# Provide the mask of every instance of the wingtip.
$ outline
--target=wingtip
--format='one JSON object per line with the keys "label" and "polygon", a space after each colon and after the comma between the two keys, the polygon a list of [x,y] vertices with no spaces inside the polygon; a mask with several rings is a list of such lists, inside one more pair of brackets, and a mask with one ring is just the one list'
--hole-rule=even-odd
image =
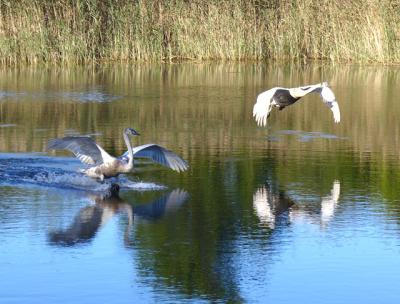
{"label": "wingtip", "polygon": [[341,118],[339,117],[334,117],[334,122],[337,124],[339,124],[341,120]]}
{"label": "wingtip", "polygon": [[261,117],[263,116],[259,117],[258,116],[257,122],[256,120],[258,126],[263,127],[265,127],[267,124],[267,117]]}
{"label": "wingtip", "polygon": [[186,171],[189,167],[189,166],[185,160],[178,158],[173,161],[173,163],[170,163],[170,168],[175,171],[179,173]]}
{"label": "wingtip", "polygon": [[189,166],[185,161],[181,164],[179,165],[181,166],[179,166],[177,171],[180,173],[181,172],[187,171],[189,167]]}

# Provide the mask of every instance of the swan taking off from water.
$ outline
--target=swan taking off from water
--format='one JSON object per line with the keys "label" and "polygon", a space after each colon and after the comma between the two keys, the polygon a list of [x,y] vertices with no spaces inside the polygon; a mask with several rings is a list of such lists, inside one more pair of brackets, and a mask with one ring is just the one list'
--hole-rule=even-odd
{"label": "swan taking off from water", "polygon": [[265,126],[273,106],[278,107],[281,111],[287,106],[292,105],[302,97],[313,92],[319,93],[326,105],[331,109],[335,123],[340,123],[340,110],[333,91],[329,88],[327,82],[322,82],[324,83],[294,88],[286,88],[276,87],[266,91],[258,95],[256,103],[253,108],[253,115],[258,125]]}
{"label": "swan taking off from water", "polygon": [[70,136],[59,139],[53,139],[48,142],[48,150],[70,150],[81,162],[93,166],[89,168],[82,170],[88,177],[103,179],[117,176],[122,173],[129,173],[133,168],[134,158],[148,158],[175,171],[185,171],[188,167],[187,163],[181,158],[173,152],[162,147],[156,144],[146,144],[132,148],[129,135],[138,136],[138,132],[131,128],[126,128],[123,133],[124,140],[128,149],[123,155],[117,158],[110,155],[91,138],[87,136]]}

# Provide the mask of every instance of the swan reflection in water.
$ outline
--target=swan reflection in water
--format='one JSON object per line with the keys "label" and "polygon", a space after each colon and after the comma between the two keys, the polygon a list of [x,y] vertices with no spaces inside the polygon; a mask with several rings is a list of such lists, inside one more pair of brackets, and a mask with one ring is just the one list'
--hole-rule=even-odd
{"label": "swan reflection in water", "polygon": [[[336,179],[333,183],[330,195],[328,195],[322,198],[319,210],[310,210],[306,206],[304,207],[294,203],[283,191],[275,189],[267,184],[257,189],[253,197],[253,206],[255,213],[262,224],[267,226],[271,229],[275,228],[277,220],[282,213],[288,210],[289,220],[292,223],[307,220],[313,222],[318,221],[322,227],[325,227],[335,214],[340,194],[340,182]],[[319,214],[318,220],[316,218],[315,213]]]}
{"label": "swan reflection in water", "polygon": [[331,190],[331,194],[325,197],[323,197],[321,204],[321,223],[324,224],[328,223],[334,215],[338,202],[340,194],[340,182],[336,180],[335,182],[334,180],[333,186]]}
{"label": "swan reflection in water", "polygon": [[129,241],[129,236],[134,220],[139,219],[143,219],[149,221],[153,221],[163,217],[166,213],[178,210],[181,205],[187,200],[189,196],[187,192],[180,189],[176,189],[167,193],[148,204],[144,204],[135,206],[120,198],[119,193],[119,185],[113,184],[111,191],[102,195],[91,194],[89,197],[94,203],[81,209],[78,213],[69,227],[65,229],[49,232],[49,243],[53,245],[72,246],[77,244],[86,243],[93,239],[99,229],[103,226],[117,213],[123,213],[127,215],[128,221],[125,231],[125,241]]}
{"label": "swan reflection in water", "polygon": [[270,184],[266,184],[259,188],[257,190],[253,196],[253,207],[257,216],[262,224],[270,228],[270,229],[274,229],[278,218],[281,214],[288,210],[294,203],[283,191],[273,188]]}

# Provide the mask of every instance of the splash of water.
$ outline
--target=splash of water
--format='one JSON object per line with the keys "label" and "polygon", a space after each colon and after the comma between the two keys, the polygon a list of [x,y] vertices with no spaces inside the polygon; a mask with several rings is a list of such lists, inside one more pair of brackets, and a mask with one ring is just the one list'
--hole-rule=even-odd
{"label": "splash of water", "polygon": [[134,182],[125,177],[120,177],[117,183],[118,183],[122,189],[135,190],[139,191],[156,190],[163,190],[167,188],[165,186],[154,183],[145,182],[141,181]]}
{"label": "splash of water", "polygon": [[54,158],[38,157],[30,158],[12,157],[0,158],[0,184],[26,184],[57,188],[81,190],[95,192],[105,192],[110,190],[113,183],[118,183],[121,189],[141,191],[154,190],[164,190],[166,187],[162,185],[140,181],[130,181],[127,177],[123,176],[117,179],[111,179],[100,182],[87,176],[80,172],[63,169],[64,165],[62,161]]}

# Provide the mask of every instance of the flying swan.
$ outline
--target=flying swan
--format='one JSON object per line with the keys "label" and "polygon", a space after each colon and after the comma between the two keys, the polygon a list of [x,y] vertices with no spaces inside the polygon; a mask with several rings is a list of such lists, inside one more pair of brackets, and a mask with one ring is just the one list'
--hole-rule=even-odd
{"label": "flying swan", "polygon": [[124,154],[117,158],[110,155],[91,138],[87,136],[69,136],[58,139],[53,139],[48,142],[48,150],[69,150],[84,164],[92,165],[90,168],[82,170],[87,176],[100,179],[102,181],[106,178],[115,177],[122,173],[129,173],[133,168],[134,162],[134,158],[148,158],[155,162],[167,167],[178,172],[187,170],[188,166],[185,160],[181,158],[173,152],[164,148],[156,144],[148,144],[132,147],[130,140],[129,135],[136,136],[141,135],[132,128],[126,128],[123,132],[123,137],[128,150]]}
{"label": "flying swan", "polygon": [[302,97],[313,92],[319,93],[326,105],[331,109],[335,123],[340,123],[340,110],[333,91],[329,88],[327,82],[322,82],[324,83],[294,88],[286,88],[276,87],[266,91],[258,95],[257,100],[253,108],[253,115],[258,125],[263,126],[267,125],[267,119],[269,116],[273,106],[278,107],[281,111],[287,106],[292,105]]}

